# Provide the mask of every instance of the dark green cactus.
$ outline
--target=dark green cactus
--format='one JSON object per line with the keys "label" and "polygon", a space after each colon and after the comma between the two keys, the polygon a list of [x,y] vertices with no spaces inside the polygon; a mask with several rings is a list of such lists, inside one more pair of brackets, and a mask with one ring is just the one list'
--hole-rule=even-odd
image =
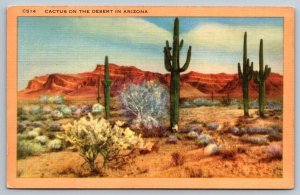
{"label": "dark green cactus", "polygon": [[259,111],[260,117],[264,117],[265,99],[265,82],[269,76],[271,72],[271,68],[267,67],[269,66],[267,64],[264,68],[263,50],[263,41],[261,38],[260,42],[259,55],[259,71],[254,71],[254,81],[259,87]]}
{"label": "dark green cactus", "polygon": [[104,87],[104,99],[105,111],[105,115],[106,119],[108,119],[110,114],[110,93],[112,81],[110,79],[109,73],[108,60],[108,56],[105,56],[104,79],[102,82],[102,83]]}
{"label": "dark green cactus", "polygon": [[100,103],[101,96],[100,95],[100,83],[101,85],[100,77],[100,73],[98,76],[98,80],[97,89],[98,87],[97,94],[97,98],[96,98],[98,103]]}
{"label": "dark green cactus", "polygon": [[244,36],[243,55],[243,69],[242,71],[240,63],[238,63],[238,74],[240,79],[242,79],[242,85],[243,99],[244,111],[244,115],[245,117],[249,117],[249,81],[251,81],[253,74],[253,63],[252,61],[250,66],[250,61],[248,57],[247,59],[247,32],[245,32]]}
{"label": "dark green cactus", "polygon": [[171,72],[170,95],[170,124],[173,132],[177,130],[178,129],[179,111],[180,86],[180,73],[186,71],[189,66],[191,57],[191,51],[192,47],[190,45],[189,47],[185,64],[181,67],[180,66],[180,50],[182,49],[184,41],[182,39],[179,43],[179,20],[177,17],[174,22],[173,44],[173,48],[170,47],[168,41],[166,41],[166,45],[164,48],[164,59],[165,69],[169,72]]}

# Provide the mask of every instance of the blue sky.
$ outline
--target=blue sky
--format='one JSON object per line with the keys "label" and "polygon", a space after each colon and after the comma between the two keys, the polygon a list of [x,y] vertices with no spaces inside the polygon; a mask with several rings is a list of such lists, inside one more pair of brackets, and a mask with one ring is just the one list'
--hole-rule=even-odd
{"label": "blue sky", "polygon": [[[172,34],[174,18],[149,17],[145,18],[93,18],[71,17],[19,17],[18,22],[18,89],[26,88],[27,82],[35,76],[53,73],[74,73],[92,71],[97,65],[103,63],[105,54],[109,56],[110,62],[122,65],[133,65],[144,70],[166,73],[163,62],[163,48],[166,40],[172,41]],[[237,72],[237,63],[242,60],[243,32],[248,31],[248,57],[253,61],[256,68],[258,68],[258,59],[259,39],[264,38],[265,63],[271,66],[273,72],[282,73],[283,53],[283,18],[180,18],[180,25],[181,37],[185,42],[181,55],[182,64],[184,62],[188,45],[192,45],[192,58],[190,66],[187,72],[192,71],[207,73],[216,73],[220,72],[233,73]]]}

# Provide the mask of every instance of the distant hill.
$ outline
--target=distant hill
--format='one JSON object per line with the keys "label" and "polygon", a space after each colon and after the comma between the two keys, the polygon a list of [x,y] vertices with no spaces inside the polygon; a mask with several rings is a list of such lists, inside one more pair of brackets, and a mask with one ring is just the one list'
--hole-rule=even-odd
{"label": "distant hill", "polygon": [[[43,94],[47,94],[51,95],[56,94],[61,94],[67,97],[97,97],[97,88],[98,74],[103,81],[104,66],[102,65],[98,65],[94,71],[75,74],[59,74],[61,73],[38,76],[29,81],[27,86],[25,89],[18,92],[18,98],[33,98]],[[189,98],[210,96],[213,91],[215,96],[224,96],[228,94],[232,97],[242,97],[241,81],[236,74],[228,74],[224,73],[212,74],[205,74],[193,71],[185,74],[181,74],[181,98]],[[113,82],[112,86],[111,95],[114,96],[119,95],[124,88],[130,83],[138,84],[144,81],[157,80],[166,85],[169,86],[170,78],[170,74],[164,74],[141,70],[133,66],[121,66],[113,64],[109,64],[110,76]],[[275,73],[271,73],[266,83],[266,93],[267,97],[282,97],[283,91],[283,79],[282,75]],[[256,84],[252,80],[249,87],[250,96],[258,96],[258,89]],[[101,92],[103,95],[103,88],[101,87]]]}

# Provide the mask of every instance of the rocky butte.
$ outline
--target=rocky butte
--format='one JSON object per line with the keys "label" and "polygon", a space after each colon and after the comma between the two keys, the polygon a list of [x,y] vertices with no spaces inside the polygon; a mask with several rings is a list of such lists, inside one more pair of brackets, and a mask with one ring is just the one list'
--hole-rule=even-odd
{"label": "rocky butte", "polygon": [[[28,82],[28,84],[26,88],[18,92],[18,98],[35,98],[43,94],[61,94],[71,98],[80,98],[97,97],[97,87],[98,75],[100,75],[101,80],[103,79],[104,65],[98,65],[94,71],[75,74],[62,74],[60,73],[37,76]],[[181,98],[209,97],[213,91],[215,96],[224,96],[228,94],[232,97],[242,97],[241,81],[238,78],[237,74],[228,74],[224,73],[212,74],[205,74],[193,71],[181,75]],[[147,71],[144,71],[133,66],[121,66],[114,64],[109,64],[110,68],[110,75],[113,82],[112,86],[111,95],[115,96],[119,95],[126,86],[130,83],[138,84],[144,81],[156,80],[168,86],[169,86],[170,75]],[[281,98],[283,93],[283,79],[282,75],[276,73],[272,73],[266,83],[266,95],[270,98]],[[258,95],[258,89],[256,84],[251,81],[249,86],[250,92],[250,96],[253,97]]]}

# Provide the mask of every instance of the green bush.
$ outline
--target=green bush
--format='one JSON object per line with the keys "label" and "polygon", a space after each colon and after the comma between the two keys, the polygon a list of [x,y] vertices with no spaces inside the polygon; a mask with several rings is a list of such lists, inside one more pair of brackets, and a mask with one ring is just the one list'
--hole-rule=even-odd
{"label": "green bush", "polygon": [[23,140],[18,134],[17,149],[17,159],[21,159],[25,158],[29,156],[38,155],[42,153],[47,151],[47,149],[41,145],[42,144],[36,142],[33,140]]}

